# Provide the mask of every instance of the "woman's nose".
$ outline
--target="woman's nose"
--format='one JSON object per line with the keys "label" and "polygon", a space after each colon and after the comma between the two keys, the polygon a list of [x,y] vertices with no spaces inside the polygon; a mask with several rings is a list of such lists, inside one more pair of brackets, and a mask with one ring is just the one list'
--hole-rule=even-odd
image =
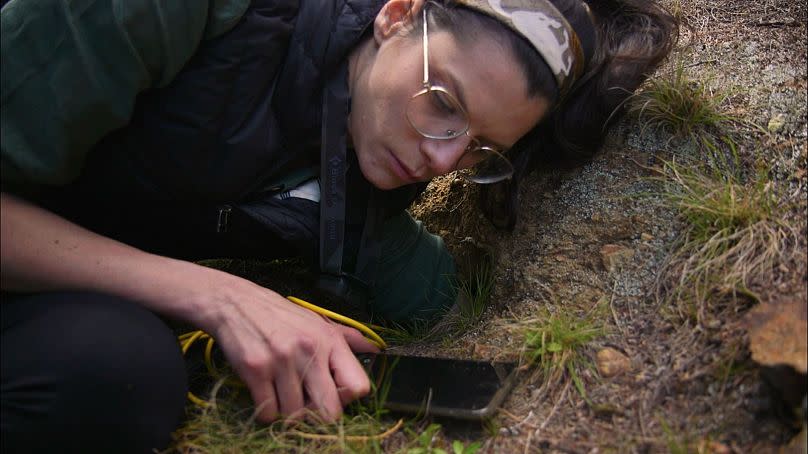
{"label": "woman's nose", "polygon": [[434,139],[424,138],[421,143],[421,150],[424,155],[428,166],[433,176],[443,175],[456,170],[456,166],[469,144],[471,139],[468,135],[463,135],[452,139]]}

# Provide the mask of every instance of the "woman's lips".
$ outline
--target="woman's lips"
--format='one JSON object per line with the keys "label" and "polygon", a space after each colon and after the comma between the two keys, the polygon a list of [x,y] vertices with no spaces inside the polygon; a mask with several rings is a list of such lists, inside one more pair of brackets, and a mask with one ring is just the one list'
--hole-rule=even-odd
{"label": "woman's lips", "polygon": [[393,171],[400,180],[406,183],[412,183],[418,181],[417,176],[412,173],[395,155],[392,151],[388,149],[388,152],[391,158],[391,167]]}

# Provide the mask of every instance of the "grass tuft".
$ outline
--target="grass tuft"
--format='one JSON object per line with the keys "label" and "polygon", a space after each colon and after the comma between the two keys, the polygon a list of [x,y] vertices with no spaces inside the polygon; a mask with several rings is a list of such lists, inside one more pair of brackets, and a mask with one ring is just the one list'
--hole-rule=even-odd
{"label": "grass tuft", "polygon": [[758,299],[749,287],[753,280],[760,281],[770,277],[775,266],[787,260],[794,249],[788,246],[796,241],[797,230],[785,221],[790,206],[782,202],[783,198],[772,179],[769,164],[761,160],[752,170],[746,171],[738,156],[735,144],[727,138],[720,146],[705,142],[711,158],[699,162],[682,157],[664,162],[659,172],[662,188],[663,203],[677,210],[686,225],[660,275],[658,293],[675,302],[679,317],[703,323],[710,312],[711,304],[725,300],[724,295],[735,301],[739,296]]}
{"label": "grass tuft", "polygon": [[670,72],[650,79],[646,82],[642,89],[631,97],[628,104],[628,112],[635,115],[641,123],[643,131],[648,129],[670,133],[675,137],[689,139],[699,143],[701,138],[722,134],[728,125],[737,119],[721,111],[721,105],[727,97],[727,94],[713,92],[701,82],[689,79],[685,71],[684,65],[680,60]]}
{"label": "grass tuft", "polygon": [[263,425],[255,422],[253,409],[242,401],[230,398],[214,399],[215,404],[206,408],[188,407],[188,421],[173,434],[174,442],[163,454],[175,453],[188,454],[255,454],[271,452],[296,453],[344,453],[369,454],[391,453],[406,454],[475,454],[481,446],[480,441],[466,444],[461,441],[448,439],[444,436],[441,425],[424,421],[402,420],[397,421],[387,416],[379,401],[356,402],[349,407],[341,419],[334,423],[319,422],[314,414],[300,421],[277,421],[269,425]]}
{"label": "grass tuft", "polygon": [[537,367],[537,373],[543,377],[544,387],[551,387],[559,384],[568,378],[582,397],[590,404],[580,374],[583,369],[594,367],[588,351],[593,341],[607,334],[607,329],[598,321],[603,319],[603,304],[598,304],[586,314],[577,314],[562,310],[552,312],[545,309],[537,316],[507,321],[505,327],[506,331],[518,333],[523,338],[522,349],[522,360],[528,365]]}
{"label": "grass tuft", "polygon": [[271,452],[298,453],[340,453],[375,454],[380,453],[433,454],[474,454],[482,445],[478,442],[467,444],[457,440],[452,441],[444,436],[439,425],[418,418],[394,420],[383,406],[389,391],[392,367],[385,375],[374,379],[370,395],[349,405],[342,417],[336,422],[325,422],[313,412],[298,420],[282,420],[266,425],[256,422],[253,405],[242,386],[233,386],[232,375],[223,376],[213,385],[208,395],[200,395],[208,403],[204,407],[189,404],[186,411],[188,418],[173,435],[174,443],[163,453],[202,454],[247,454]]}
{"label": "grass tuft", "polygon": [[375,401],[354,403],[340,420],[334,423],[327,423],[320,420],[313,414],[301,421],[277,421],[269,425],[263,425],[254,421],[254,409],[243,400],[228,396],[216,398],[217,388],[214,387],[213,395],[208,399],[212,404],[204,408],[188,406],[188,419],[183,426],[174,433],[174,443],[167,452],[207,454],[279,452],[299,453],[318,452],[324,453],[339,452],[374,453],[384,452],[383,448],[388,439],[399,432],[401,424],[387,418],[381,404]]}
{"label": "grass tuft", "polygon": [[466,276],[458,277],[457,290],[458,295],[456,305],[441,319],[437,321],[429,320],[413,320],[406,326],[396,324],[386,327],[378,327],[385,340],[392,345],[398,345],[438,341],[442,339],[453,339],[479,323],[485,311],[490,304],[494,285],[494,269],[490,259],[478,263]]}
{"label": "grass tuft", "polygon": [[493,266],[490,261],[482,261],[476,266],[471,275],[466,278],[461,280],[458,290],[459,297],[458,302],[458,316],[455,332],[464,331],[476,324],[481,320],[483,314],[491,302],[492,293],[494,288],[494,271]]}

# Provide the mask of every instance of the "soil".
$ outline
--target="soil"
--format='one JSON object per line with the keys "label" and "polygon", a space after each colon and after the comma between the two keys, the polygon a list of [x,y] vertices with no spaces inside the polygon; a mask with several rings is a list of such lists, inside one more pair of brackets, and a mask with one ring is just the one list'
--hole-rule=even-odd
{"label": "soil", "polygon": [[[802,425],[782,416],[777,397],[770,392],[765,371],[750,358],[745,318],[753,303],[740,303],[707,326],[695,327],[677,320],[656,293],[658,275],[682,226],[676,214],[656,200],[648,167],[683,145],[665,134],[642,131],[635,119],[624,118],[613,130],[601,152],[591,162],[572,170],[541,169],[528,176],[519,187],[519,219],[512,232],[495,229],[478,208],[476,188],[450,176],[433,181],[411,212],[444,238],[452,251],[462,257],[477,256],[481,250],[493,256],[495,283],[492,302],[481,322],[459,338],[430,344],[410,345],[399,350],[438,356],[490,359],[517,358],[521,340],[506,328],[515,319],[562,311],[582,316],[605,304],[599,320],[609,333],[595,341],[586,354],[594,361],[597,350],[609,346],[628,357],[630,368],[608,379],[593,370],[583,369],[582,376],[591,405],[565,381],[543,387],[541,375],[524,374],[496,419],[497,437],[483,436],[483,452],[666,452],[680,448],[703,452],[774,452],[790,442]],[[730,94],[723,108],[746,121],[738,142],[746,156],[762,156],[775,167],[775,183],[786,189],[783,203],[795,204],[788,220],[803,233],[792,262],[784,265],[774,282],[758,283],[755,289],[770,304],[785,299],[805,304],[806,272],[806,102],[806,4],[799,1],[680,0],[665,6],[680,9],[685,24],[679,44],[664,72],[681,60],[690,78]],[[604,263],[602,249],[623,251],[617,263]]]}

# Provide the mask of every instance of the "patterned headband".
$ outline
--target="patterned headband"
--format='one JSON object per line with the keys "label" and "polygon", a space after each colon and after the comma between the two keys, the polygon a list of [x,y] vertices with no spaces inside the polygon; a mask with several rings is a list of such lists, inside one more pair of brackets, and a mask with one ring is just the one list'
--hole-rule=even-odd
{"label": "patterned headband", "polygon": [[459,4],[483,13],[498,20],[529,41],[545,61],[554,75],[562,97],[582,73],[585,60],[583,51],[576,32],[560,11],[548,0],[455,0]]}

